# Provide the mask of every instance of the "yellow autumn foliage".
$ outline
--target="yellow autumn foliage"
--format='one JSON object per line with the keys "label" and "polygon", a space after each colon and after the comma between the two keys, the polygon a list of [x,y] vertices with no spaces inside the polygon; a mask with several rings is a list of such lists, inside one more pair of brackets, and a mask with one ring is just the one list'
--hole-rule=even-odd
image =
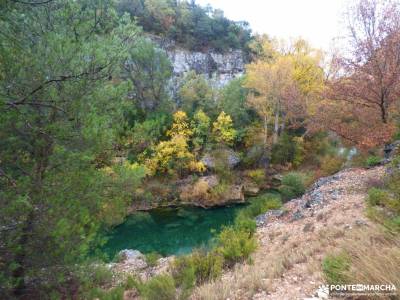
{"label": "yellow autumn foliage", "polygon": [[219,115],[217,119],[213,124],[213,128],[212,130],[213,136],[216,142],[223,143],[228,145],[232,144],[235,138],[237,133],[235,129],[233,127],[233,123],[231,117],[224,112],[222,111]]}
{"label": "yellow autumn foliage", "polygon": [[170,130],[168,131],[167,132],[167,136],[173,137],[176,136],[180,135],[188,138],[189,137],[193,134],[192,130],[191,130],[187,114],[183,111],[178,111],[174,113],[173,118],[174,121],[172,126]]}
{"label": "yellow autumn foliage", "polygon": [[189,152],[188,146],[187,139],[184,135],[175,135],[168,141],[164,141],[159,143],[156,147],[154,156],[146,161],[146,166],[149,172],[149,175],[153,175],[157,173],[171,173],[177,171],[181,174],[185,171],[201,172],[205,172],[205,167],[203,163],[196,161],[195,156]]}

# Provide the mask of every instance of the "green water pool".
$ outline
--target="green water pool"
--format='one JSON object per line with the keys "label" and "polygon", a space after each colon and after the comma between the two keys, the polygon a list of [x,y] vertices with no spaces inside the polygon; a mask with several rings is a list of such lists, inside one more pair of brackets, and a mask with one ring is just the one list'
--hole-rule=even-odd
{"label": "green water pool", "polygon": [[236,205],[228,207],[223,207],[208,209],[190,207],[180,208],[164,208],[156,209],[146,212],[137,212],[127,218],[125,222],[115,228],[107,234],[107,242],[103,248],[103,252],[111,259],[121,250],[126,249],[136,249],[144,253],[157,252],[164,256],[171,255],[187,254],[197,247],[208,247],[215,233],[220,231],[223,226],[232,224],[238,211],[246,205]]}

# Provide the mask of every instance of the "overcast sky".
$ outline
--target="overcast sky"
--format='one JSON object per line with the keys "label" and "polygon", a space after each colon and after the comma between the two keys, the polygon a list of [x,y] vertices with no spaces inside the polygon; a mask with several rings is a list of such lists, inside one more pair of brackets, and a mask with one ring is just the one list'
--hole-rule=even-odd
{"label": "overcast sky", "polygon": [[315,47],[321,48],[328,51],[334,38],[343,34],[343,26],[341,19],[348,0],[196,0],[197,3],[203,5],[209,4],[213,7],[222,9],[228,18],[236,21],[245,20],[249,22],[253,31],[260,33],[265,33],[273,37],[288,39],[298,37],[302,37],[309,41]]}

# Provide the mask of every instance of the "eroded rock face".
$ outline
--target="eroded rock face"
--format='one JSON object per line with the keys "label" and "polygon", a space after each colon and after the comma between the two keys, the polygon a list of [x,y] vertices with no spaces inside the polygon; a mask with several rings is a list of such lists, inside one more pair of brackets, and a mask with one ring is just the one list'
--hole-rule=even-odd
{"label": "eroded rock face", "polygon": [[181,77],[187,72],[192,70],[199,74],[204,74],[209,79],[210,79],[219,87],[223,86],[233,79],[243,74],[244,70],[244,63],[242,51],[237,50],[222,54],[213,52],[192,52],[184,49],[176,48],[170,48],[166,50],[166,52],[172,63],[174,76]]}
{"label": "eroded rock face", "polygon": [[245,68],[246,61],[245,63],[244,53],[240,50],[234,50],[224,53],[220,53],[209,50],[204,52],[190,51],[177,46],[174,41],[156,36],[149,35],[149,38],[162,49],[164,49],[172,64],[173,70],[173,76],[171,84],[172,94],[176,94],[181,80],[188,71],[194,71],[198,74],[203,74],[206,78],[210,80],[211,84],[216,87],[222,87],[234,79],[243,75]]}
{"label": "eroded rock face", "polygon": [[247,196],[256,196],[259,194],[260,190],[259,186],[256,184],[248,180],[245,180],[243,184],[243,186],[244,194]]}

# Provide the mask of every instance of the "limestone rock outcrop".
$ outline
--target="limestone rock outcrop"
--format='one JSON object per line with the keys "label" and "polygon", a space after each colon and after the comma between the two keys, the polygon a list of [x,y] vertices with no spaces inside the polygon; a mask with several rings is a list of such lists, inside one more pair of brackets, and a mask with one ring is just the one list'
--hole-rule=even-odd
{"label": "limestone rock outcrop", "polygon": [[219,178],[215,175],[210,175],[208,176],[203,176],[199,178],[194,182],[185,184],[180,187],[180,194],[179,196],[182,202],[189,204],[206,208],[214,206],[221,206],[233,203],[244,203],[245,201],[243,185],[237,184],[221,184]]}

